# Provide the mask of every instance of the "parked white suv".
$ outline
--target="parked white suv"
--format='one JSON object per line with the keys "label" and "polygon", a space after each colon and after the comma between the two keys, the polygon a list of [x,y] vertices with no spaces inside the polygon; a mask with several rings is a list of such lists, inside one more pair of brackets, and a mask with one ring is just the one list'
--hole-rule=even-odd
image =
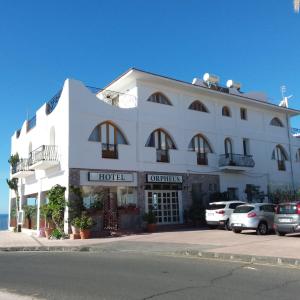
{"label": "parked white suv", "polygon": [[245,204],[245,202],[234,200],[236,201],[232,201],[216,202],[210,203],[208,209],[206,209],[206,221],[208,226],[212,228],[216,228],[217,226],[221,226],[225,228],[226,230],[230,230],[231,228],[230,227],[229,220],[232,213],[236,207]]}

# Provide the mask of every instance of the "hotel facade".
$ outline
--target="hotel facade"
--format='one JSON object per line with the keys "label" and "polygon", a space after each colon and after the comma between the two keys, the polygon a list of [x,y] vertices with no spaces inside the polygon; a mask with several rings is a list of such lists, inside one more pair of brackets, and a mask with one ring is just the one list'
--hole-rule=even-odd
{"label": "hotel facade", "polygon": [[[92,206],[99,196],[104,194],[103,213],[96,217],[96,232],[115,226],[116,229],[132,230],[141,227],[141,216],[151,208],[155,211],[159,225],[184,223],[185,213],[195,201],[201,201],[203,208],[213,199],[220,197],[250,201],[266,201],[269,192],[278,188],[298,189],[300,185],[300,142],[290,125],[290,119],[300,114],[297,110],[269,103],[262,93],[242,93],[234,82],[222,88],[214,77],[207,76],[207,80],[195,79],[190,83],[135,69],[130,69],[103,89],[91,88],[76,80],[67,79],[64,83],[62,90],[40,108],[32,119],[25,121],[21,129],[16,131],[11,140],[11,154],[18,153],[21,160],[11,171],[11,177],[19,178],[20,209],[34,199],[37,209],[37,231],[41,225],[39,214],[40,206],[47,201],[47,193],[54,185],[59,184],[66,187],[66,200],[70,197],[70,186],[82,188],[85,205]],[[14,204],[15,195],[10,191],[10,212]],[[67,209],[65,215],[65,232],[69,231]],[[123,208],[136,207],[131,211]]]}

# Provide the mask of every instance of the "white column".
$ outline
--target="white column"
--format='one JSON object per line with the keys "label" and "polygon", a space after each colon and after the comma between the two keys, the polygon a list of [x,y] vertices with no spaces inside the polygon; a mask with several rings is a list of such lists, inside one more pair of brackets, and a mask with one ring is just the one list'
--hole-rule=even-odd
{"label": "white column", "polygon": [[[64,230],[65,234],[68,234],[69,232],[69,210],[68,206],[66,206],[64,216]],[[69,200],[69,187],[67,187],[65,193],[65,198],[68,203]]]}
{"label": "white column", "polygon": [[43,195],[41,191],[40,190],[37,196],[37,211],[36,222],[37,230],[37,234],[39,237],[40,227],[40,208],[42,201],[42,195]]}

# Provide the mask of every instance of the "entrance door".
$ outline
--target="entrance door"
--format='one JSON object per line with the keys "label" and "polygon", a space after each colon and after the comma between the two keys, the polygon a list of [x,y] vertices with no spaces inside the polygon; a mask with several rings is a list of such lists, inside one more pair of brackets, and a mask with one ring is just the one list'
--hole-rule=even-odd
{"label": "entrance door", "polygon": [[155,214],[157,218],[157,224],[177,224],[182,222],[182,214],[181,195],[181,191],[159,190],[155,191],[153,190],[151,191],[146,191],[146,211],[152,210]]}
{"label": "entrance door", "polygon": [[106,196],[104,200],[103,206],[104,218],[104,229],[107,230],[116,230],[118,229],[118,225],[117,206],[117,193],[108,188],[105,192],[106,192]]}

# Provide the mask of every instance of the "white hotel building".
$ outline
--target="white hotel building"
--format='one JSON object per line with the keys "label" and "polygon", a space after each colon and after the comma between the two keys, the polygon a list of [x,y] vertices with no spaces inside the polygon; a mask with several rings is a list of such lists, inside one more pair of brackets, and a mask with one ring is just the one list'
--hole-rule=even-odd
{"label": "white hotel building", "polygon": [[[21,206],[30,198],[35,198],[38,209],[46,200],[46,192],[56,184],[65,185],[67,199],[70,192],[70,185],[82,187],[85,201],[92,201],[97,193],[106,190],[108,194],[99,230],[113,219],[121,229],[135,228],[139,226],[142,214],[154,205],[158,218],[158,224],[172,224],[183,223],[184,213],[191,205],[193,200],[201,199],[205,208],[211,194],[218,192],[227,192],[228,199],[250,200],[253,191],[263,197],[272,189],[279,187],[299,188],[300,184],[300,140],[291,132],[290,118],[299,115],[300,111],[269,103],[264,95],[259,93],[242,93],[234,84],[227,88],[219,86],[217,82],[197,79],[189,83],[132,68],[102,89],[91,88],[76,80],[67,79],[59,93],[37,111],[34,118],[25,121],[21,129],[12,136],[11,154],[18,153],[22,160],[10,176],[19,178]],[[119,207],[134,203],[141,212],[120,220]],[[15,196],[10,193],[10,204]]]}

